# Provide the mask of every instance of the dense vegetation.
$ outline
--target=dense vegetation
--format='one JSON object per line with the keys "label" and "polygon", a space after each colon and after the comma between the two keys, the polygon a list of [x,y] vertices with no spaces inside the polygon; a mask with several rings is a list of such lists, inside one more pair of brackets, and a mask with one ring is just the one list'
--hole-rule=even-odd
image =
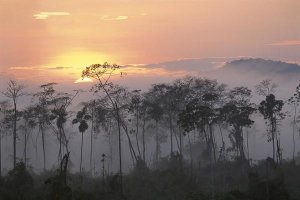
{"label": "dense vegetation", "polygon": [[[13,169],[3,176],[0,173],[0,199],[146,199],[165,200],[169,199],[188,200],[221,199],[231,200],[236,199],[273,200],[298,199],[300,186],[298,172],[300,168],[295,161],[295,136],[297,129],[298,108],[300,100],[300,89],[298,85],[294,95],[284,101],[276,98],[276,85],[270,80],[263,81],[255,87],[255,91],[263,100],[257,105],[251,101],[253,93],[248,87],[237,87],[230,89],[214,80],[197,77],[186,77],[175,81],[171,84],[155,84],[146,92],[135,90],[131,91],[111,82],[111,77],[120,71],[120,66],[105,64],[86,67],[81,76],[95,79],[95,84],[90,91],[94,94],[94,98],[81,103],[81,109],[74,112],[69,111],[74,99],[82,92],[78,90],[72,94],[57,92],[55,88],[56,83],[48,83],[41,86],[39,91],[32,95],[32,104],[19,111],[18,104],[26,94],[24,87],[15,81],[10,81],[7,88],[3,93],[7,100],[0,102],[1,138],[13,136]],[[247,129],[255,124],[254,114],[264,118],[266,126],[266,142],[272,143],[272,156],[253,164],[249,155],[248,134]],[[279,125],[288,115],[293,117],[293,156],[291,161],[283,160]],[[68,123],[77,126],[81,138],[80,165],[76,173],[70,173],[70,142]],[[40,139],[43,153],[43,173],[38,173],[32,169],[28,153],[28,139],[31,134]],[[93,146],[97,145],[93,136],[98,134],[105,134],[108,138],[107,146],[110,151],[102,154],[102,165],[101,174],[95,174],[93,168],[94,155]],[[46,145],[49,133],[56,138],[58,149],[57,153],[58,165],[56,170],[50,170],[47,161],[48,156]],[[82,168],[84,134],[90,134],[90,170],[86,170]],[[133,168],[124,170],[123,163],[125,150],[129,153]],[[118,171],[108,171],[106,163],[118,160]],[[18,159],[16,150],[18,143],[23,149],[23,157]],[[287,104],[293,108],[293,113],[284,112],[284,108]],[[118,159],[113,158],[113,149],[118,149]],[[168,148],[170,153],[163,155],[163,149]],[[112,140],[117,140],[116,146]]]}

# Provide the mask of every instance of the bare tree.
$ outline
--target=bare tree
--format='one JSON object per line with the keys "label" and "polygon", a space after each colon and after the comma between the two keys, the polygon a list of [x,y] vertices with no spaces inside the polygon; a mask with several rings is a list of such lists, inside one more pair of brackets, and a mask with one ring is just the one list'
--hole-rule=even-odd
{"label": "bare tree", "polygon": [[292,128],[293,132],[293,162],[295,162],[295,153],[296,149],[295,138],[295,134],[297,127],[297,122],[296,117],[297,119],[297,114],[298,110],[297,109],[300,104],[300,86],[299,84],[296,88],[295,92],[292,97],[289,98],[287,102],[288,102],[288,104],[292,106],[293,110],[293,130]]}
{"label": "bare tree", "polygon": [[3,93],[5,97],[10,98],[13,103],[13,109],[14,113],[13,122],[13,167],[17,166],[16,165],[16,149],[17,131],[17,104],[18,100],[20,97],[25,95],[24,91],[23,93],[24,87],[25,86],[20,84],[16,81],[12,80],[10,80],[6,89]]}
{"label": "bare tree", "polygon": [[[99,92],[100,89],[106,96],[108,98],[112,108],[114,112],[115,117],[117,121],[119,138],[119,172],[120,178],[121,194],[123,194],[123,188],[122,167],[122,159],[121,138],[121,122],[119,110],[119,107],[117,103],[114,99],[112,99],[109,89],[111,88],[112,84],[110,81],[111,77],[115,74],[116,70],[120,69],[120,66],[115,64],[111,65],[109,63],[105,62],[102,66],[102,64],[94,64],[90,66],[86,67],[86,69],[82,71],[82,78],[93,78],[97,80],[97,84],[94,87],[94,92]],[[121,75],[123,74],[121,71]]]}

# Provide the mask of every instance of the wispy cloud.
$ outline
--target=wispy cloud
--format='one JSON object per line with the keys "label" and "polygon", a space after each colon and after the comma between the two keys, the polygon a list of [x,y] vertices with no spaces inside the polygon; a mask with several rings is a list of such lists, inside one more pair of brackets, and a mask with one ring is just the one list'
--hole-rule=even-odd
{"label": "wispy cloud", "polygon": [[69,67],[59,66],[55,67],[39,66],[18,66],[16,67],[11,67],[8,69],[13,70],[57,70],[70,69],[73,67]]}
{"label": "wispy cloud", "polygon": [[277,46],[291,46],[300,45],[300,40],[283,40],[285,41],[281,41],[268,44],[266,45]]}
{"label": "wispy cloud", "polygon": [[49,67],[46,69],[53,70],[61,70],[66,69],[70,69],[73,67],[67,67],[59,66],[57,67]]}
{"label": "wispy cloud", "polygon": [[113,17],[108,15],[105,15],[101,17],[101,20],[111,21],[112,20],[120,21],[121,20],[127,20],[130,18],[128,16],[124,15],[117,16]]}
{"label": "wispy cloud", "polygon": [[33,15],[34,18],[39,20],[43,20],[46,19],[51,16],[67,16],[71,14],[67,12],[40,12],[38,13]]}
{"label": "wispy cloud", "polygon": [[26,67],[11,67],[8,69],[13,70],[34,70],[38,68],[34,67],[28,67],[24,66]]}

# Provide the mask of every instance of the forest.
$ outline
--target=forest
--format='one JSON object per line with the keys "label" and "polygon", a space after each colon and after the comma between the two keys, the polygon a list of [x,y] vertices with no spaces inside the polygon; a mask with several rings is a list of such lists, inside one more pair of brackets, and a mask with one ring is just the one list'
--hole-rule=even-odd
{"label": "forest", "polygon": [[[296,143],[299,133],[297,126],[299,122],[298,110],[300,103],[300,85],[295,87],[293,96],[279,99],[276,92],[277,86],[271,79],[259,81],[253,90],[243,86],[231,88],[216,80],[195,76],[188,76],[178,79],[171,83],[155,83],[147,91],[131,90],[115,83],[115,77],[121,78],[126,75],[120,65],[105,63],[91,65],[82,71],[82,78],[89,78],[93,80],[93,85],[89,91],[76,90],[66,92],[57,91],[57,83],[45,83],[40,86],[39,91],[32,93],[28,92],[23,84],[15,80],[10,80],[1,95],[0,108],[0,199],[7,200],[107,200],[122,199],[137,200],[295,200],[300,198],[300,166],[297,160]],[[249,129],[257,123],[257,118],[263,120],[262,130],[265,134],[261,139],[267,144],[271,144],[272,149],[265,149],[271,156],[256,161],[249,155]],[[283,132],[281,125],[288,118],[292,120],[291,129],[293,133],[286,133],[291,139],[292,156],[284,157],[281,139]],[[76,134],[80,141],[75,154],[79,159],[78,165],[74,164],[71,149],[73,134],[72,128],[76,130]],[[42,155],[41,166],[32,166],[34,148]],[[2,158],[5,154],[11,156],[10,169],[4,171]],[[12,152],[3,151],[1,147],[7,138],[11,138]],[[46,147],[51,138],[55,143],[55,155]],[[76,106],[76,100],[85,92],[90,96]],[[96,152],[97,145],[104,145],[106,151]],[[99,143],[97,137],[105,137],[105,143]],[[94,165],[96,158],[100,161],[97,171]],[[55,157],[56,163],[49,163],[49,157]],[[26,97],[32,99],[28,103],[22,100]],[[260,101],[254,104],[254,97]]]}

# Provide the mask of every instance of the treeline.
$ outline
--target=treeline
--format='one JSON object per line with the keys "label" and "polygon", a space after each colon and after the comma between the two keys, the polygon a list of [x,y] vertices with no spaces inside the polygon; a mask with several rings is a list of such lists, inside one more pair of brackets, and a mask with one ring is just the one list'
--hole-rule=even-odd
{"label": "treeline", "polygon": [[[85,181],[92,181],[92,177],[88,178],[88,174],[93,175],[95,135],[104,133],[108,138],[108,152],[102,154],[102,175],[94,180],[100,191],[96,190],[98,195],[108,199],[120,198],[132,193],[139,195],[137,189],[148,183],[159,184],[158,180],[174,180],[174,186],[181,190],[179,197],[161,195],[161,199],[218,199],[221,193],[225,193],[222,198],[227,195],[241,199],[250,199],[252,192],[259,192],[257,199],[275,199],[276,195],[283,195],[280,199],[289,199],[288,194],[284,187],[283,175],[280,166],[286,165],[283,160],[279,126],[288,113],[282,110],[286,103],[293,107],[293,113],[288,114],[293,117],[293,163],[295,163],[295,136],[297,129],[298,108],[300,100],[300,86],[297,87],[293,96],[284,101],[276,98],[276,85],[270,80],[261,81],[255,88],[255,92],[264,99],[257,105],[251,101],[254,92],[246,87],[237,87],[230,89],[225,85],[213,80],[197,77],[186,77],[169,84],[153,84],[146,93],[139,90],[131,91],[111,81],[111,77],[119,73],[123,76],[120,66],[105,63],[88,66],[82,73],[82,78],[93,78],[95,83],[91,89],[94,98],[81,103],[81,109],[77,111],[71,111],[73,100],[82,94],[80,90],[69,93],[62,93],[55,90],[56,83],[48,83],[40,86],[40,90],[32,95],[32,104],[22,110],[18,110],[18,104],[26,94],[26,88],[15,81],[10,81],[6,89],[3,93],[7,100],[0,102],[1,138],[13,136],[13,163],[14,169],[5,177],[9,177],[16,173],[29,173],[25,170],[30,166],[28,154],[28,138],[32,135],[41,135],[40,141],[35,140],[42,144],[43,158],[43,170],[47,171],[47,133],[56,137],[58,144],[58,150],[57,159],[60,165],[56,175],[45,175],[45,179],[52,192],[66,199],[74,199],[70,191],[74,191],[74,187],[69,188],[67,178],[67,168],[71,142],[68,122],[77,125],[81,140],[80,162],[78,179],[80,187],[77,192],[88,192],[88,188],[83,189]],[[259,114],[265,119],[267,137],[266,142],[272,142],[272,157],[256,166],[252,165],[249,153],[248,134],[246,130],[255,124],[253,114]],[[89,171],[83,170],[82,162],[83,158],[83,144],[84,134],[90,134]],[[112,162],[114,149],[118,150],[118,172],[108,173],[105,163]],[[128,151],[133,168],[131,172],[123,177],[124,151]],[[23,155],[19,164],[17,158],[17,137],[23,144]],[[230,180],[226,180],[225,173],[229,173],[235,184],[229,186]],[[169,156],[162,155],[162,148],[169,148]],[[160,184],[172,192],[172,186]],[[155,193],[155,189],[150,186],[148,193]],[[246,193],[239,192],[247,190],[248,186],[253,189]],[[149,194],[152,198],[140,197],[142,199],[160,198]],[[108,196],[116,193],[122,195],[117,197]],[[117,139],[118,145],[114,145],[112,140]],[[238,190],[233,195],[230,190]],[[3,185],[10,183],[4,180]],[[260,188],[259,184],[263,185],[264,189]],[[156,190],[161,191],[163,187]]]}

